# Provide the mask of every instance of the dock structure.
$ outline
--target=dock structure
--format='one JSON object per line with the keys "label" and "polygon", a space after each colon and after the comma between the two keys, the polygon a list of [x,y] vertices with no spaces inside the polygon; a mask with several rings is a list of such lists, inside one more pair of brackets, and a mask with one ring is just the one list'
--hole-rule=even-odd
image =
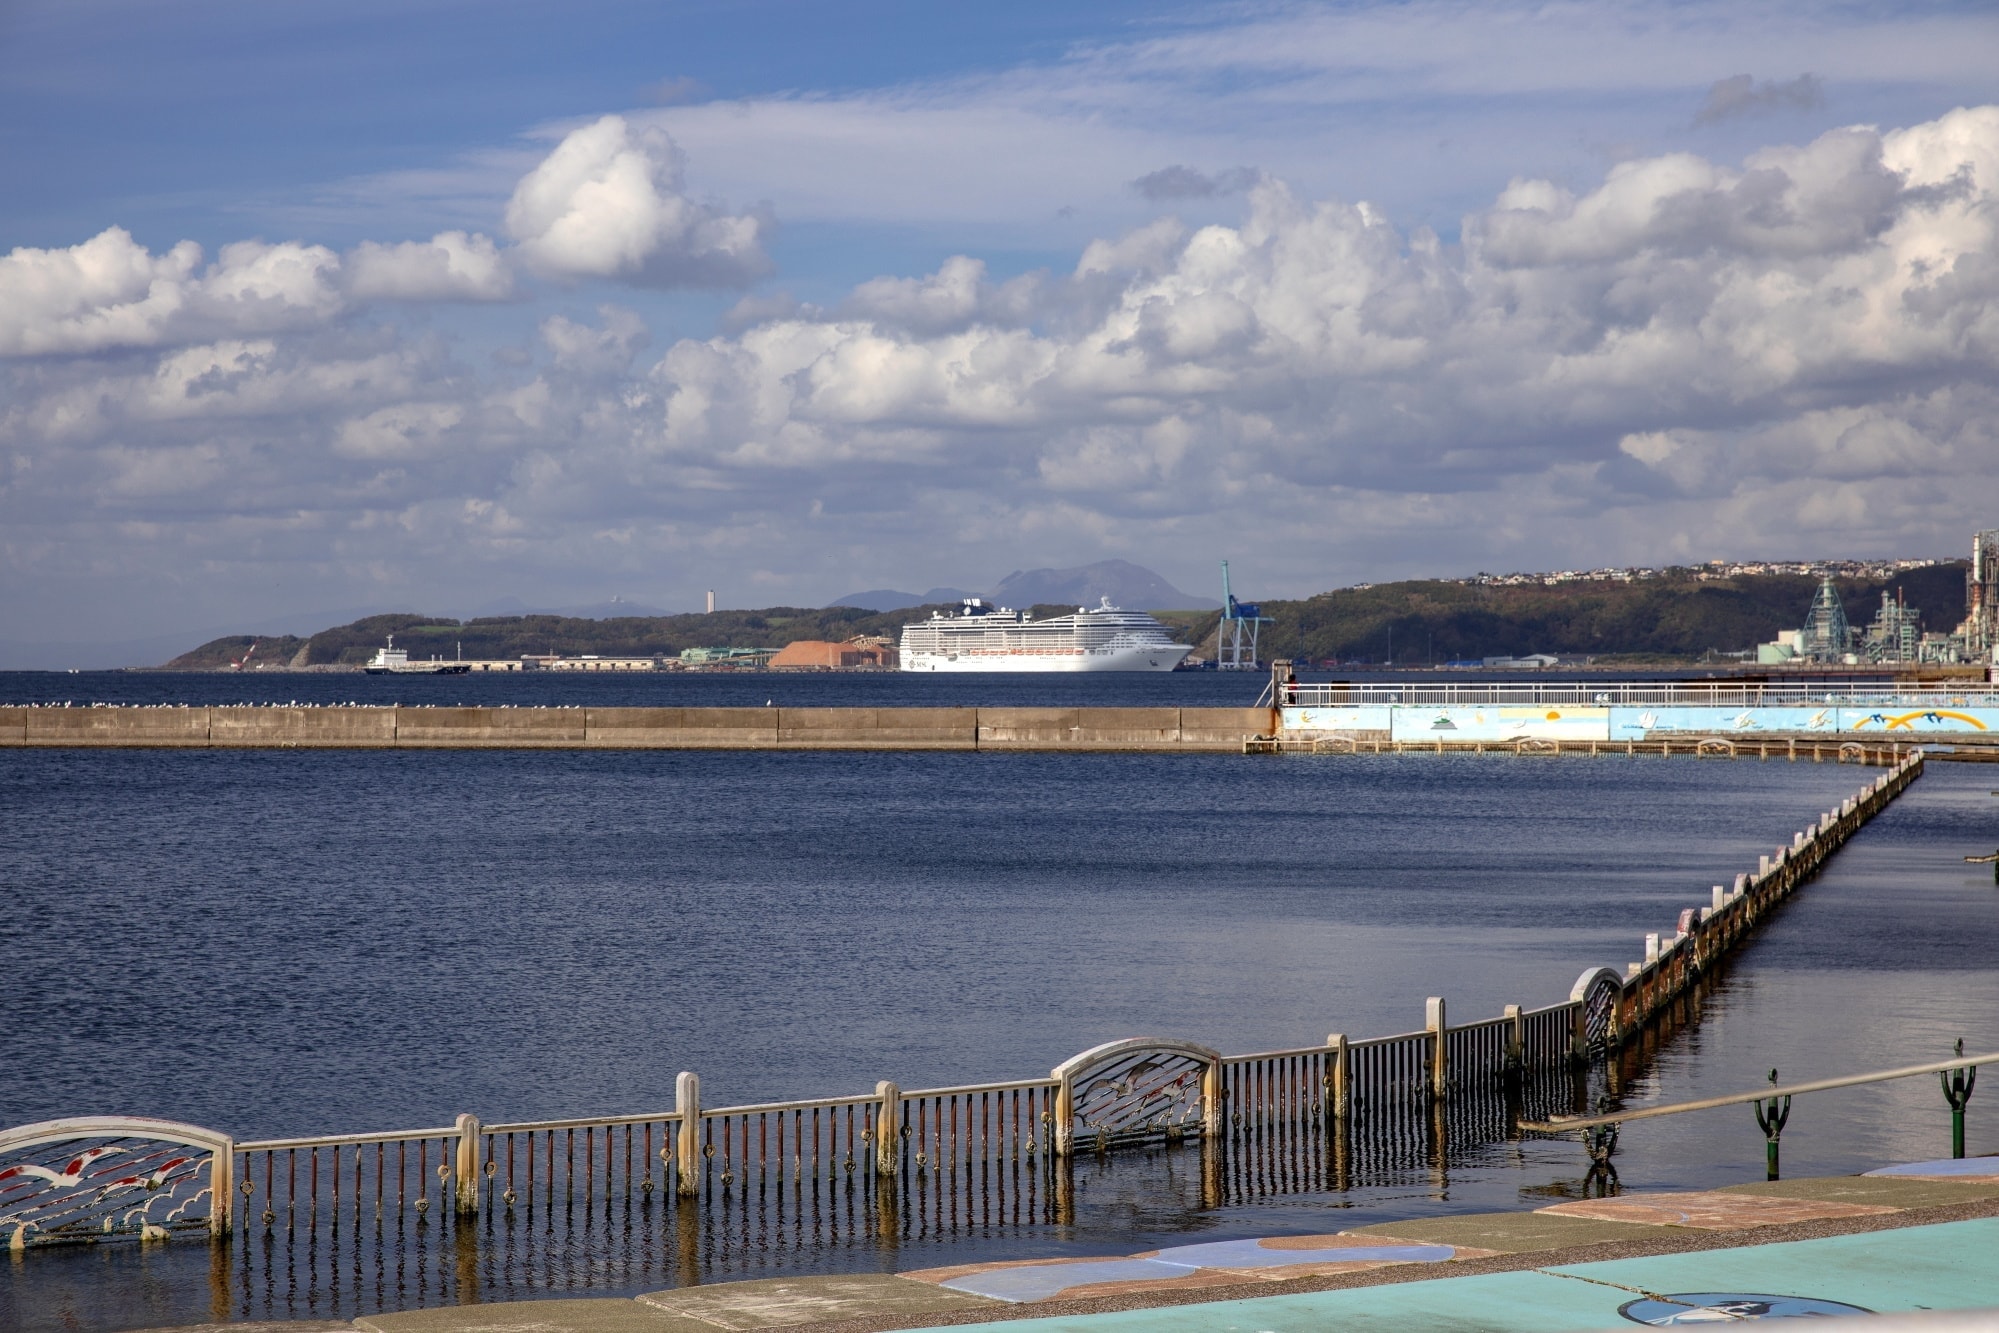
{"label": "dock structure", "polygon": [[1063,751],[1367,754],[1449,753],[1682,755],[1892,764],[1918,744],[1936,758],[1999,760],[1999,684],[1865,687],[1725,682],[1300,683],[1279,660],[1261,697],[1250,707],[549,707],[408,705],[0,706],[0,747],[358,748]]}
{"label": "dock structure", "polygon": [[1269,731],[1273,716],[1268,708],[1132,708],[576,707],[296,705],[188,706],[98,706],[0,708],[0,747],[607,749],[1240,752],[1246,739]]}

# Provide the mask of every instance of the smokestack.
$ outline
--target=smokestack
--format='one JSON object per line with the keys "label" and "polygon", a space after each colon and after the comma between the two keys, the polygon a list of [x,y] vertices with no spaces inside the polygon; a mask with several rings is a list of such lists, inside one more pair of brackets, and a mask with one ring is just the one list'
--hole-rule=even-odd
{"label": "smokestack", "polygon": [[716,607],[715,592],[712,590],[708,590],[706,596],[706,612],[710,614],[715,613]]}

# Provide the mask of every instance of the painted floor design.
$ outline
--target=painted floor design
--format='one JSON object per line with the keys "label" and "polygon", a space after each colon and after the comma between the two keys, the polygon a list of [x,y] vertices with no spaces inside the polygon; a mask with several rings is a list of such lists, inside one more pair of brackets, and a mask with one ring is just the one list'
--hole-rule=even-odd
{"label": "painted floor design", "polygon": [[1842,1180],[1751,1184],[1718,1191],[1638,1194],[1558,1203],[1527,1213],[1473,1215],[1380,1225],[1337,1234],[1207,1242],[1130,1255],[986,1263],[902,1273],[902,1277],[974,1296],[1013,1304],[1221,1286],[1350,1272],[1396,1264],[1430,1264],[1641,1236],[1656,1227],[1726,1232],[1812,1221],[1884,1215],[1954,1199],[1931,1197],[1938,1191],[1964,1191],[1983,1184],[1999,1189],[1999,1158],[1905,1164]]}
{"label": "painted floor design", "polygon": [[1247,1280],[1284,1280],[1297,1277],[1354,1271],[1400,1263],[1434,1263],[1471,1255],[1450,1245],[1385,1243],[1381,1237],[1334,1235],[1233,1240],[1182,1246],[1125,1257],[986,1264],[903,1273],[903,1277],[932,1282],[956,1291],[1014,1303],[1122,1294],[1140,1288],[1165,1290],[1239,1284]]}
{"label": "painted floor design", "polygon": [[[1326,1330],[1480,1329],[1495,1333],[1551,1333],[1639,1326],[1693,1326],[1760,1318],[1925,1310],[1975,1310],[1999,1306],[1999,1219],[1989,1218],[1812,1240],[1291,1295],[1037,1320],[1034,1333],[1322,1333]],[[1015,1325],[983,1324],[957,1328],[1017,1333]]]}
{"label": "painted floor design", "polygon": [[[1233,1287],[1230,1298],[1177,1306],[1035,1320],[1033,1333],[1316,1333],[1326,1329],[1606,1330],[1628,1325],[1675,1326],[1877,1311],[1988,1310],[1999,1329],[1999,1217],[1894,1228],[1827,1238],[1466,1275],[1452,1261],[1556,1251],[1667,1234],[1728,1233],[1803,1221],[1873,1216],[1999,1198],[1999,1157],[1899,1164],[1862,1175],[1749,1183],[1720,1190],[1576,1200],[1535,1211],[1446,1216],[1361,1227],[1344,1233],[1207,1241],[1134,1254],[980,1263],[890,1275],[802,1276],[680,1288],[627,1298],[554,1299],[437,1308],[361,1317],[345,1327],[373,1333],[741,1333],[865,1319],[912,1329],[946,1316],[1054,1300]],[[1404,1280],[1368,1287],[1244,1299],[1245,1284],[1390,1267],[1408,1266]],[[292,1324],[281,1333],[314,1333],[322,1325]],[[960,1326],[1019,1333],[1020,1325]]]}

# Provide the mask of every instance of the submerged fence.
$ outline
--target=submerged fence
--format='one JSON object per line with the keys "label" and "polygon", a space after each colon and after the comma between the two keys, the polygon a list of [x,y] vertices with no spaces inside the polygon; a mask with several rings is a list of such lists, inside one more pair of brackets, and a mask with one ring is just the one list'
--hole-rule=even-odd
{"label": "submerged fence", "polygon": [[1043,1077],[908,1091],[883,1081],[869,1094],[705,1108],[695,1074],[680,1074],[673,1108],[639,1114],[488,1125],[466,1114],[450,1125],[402,1131],[241,1142],[204,1127],[130,1118],[62,1119],[0,1132],[0,1232],[15,1251],[51,1244],[198,1232],[242,1247],[240,1269],[218,1269],[218,1307],[249,1309],[253,1249],[263,1265],[304,1264],[388,1301],[390,1285],[438,1277],[441,1288],[559,1285],[549,1274],[618,1236],[634,1264],[708,1245],[738,1245],[750,1262],[859,1235],[895,1240],[1071,1219],[1097,1165],[1132,1146],[1190,1146],[1182,1180],[1190,1204],[1212,1206],[1278,1193],[1339,1189],[1381,1171],[1439,1160],[1446,1147],[1516,1136],[1520,1123],[1585,1110],[1586,1071],[1641,1035],[1924,768],[1920,752],[1903,760],[1645,942],[1639,962],[1585,971],[1564,1001],[1453,1026],[1442,999],[1429,1000],[1422,1029],[1363,1040],[1336,1033],[1317,1045],[1231,1056],[1182,1040],[1136,1037],[1083,1051]]}

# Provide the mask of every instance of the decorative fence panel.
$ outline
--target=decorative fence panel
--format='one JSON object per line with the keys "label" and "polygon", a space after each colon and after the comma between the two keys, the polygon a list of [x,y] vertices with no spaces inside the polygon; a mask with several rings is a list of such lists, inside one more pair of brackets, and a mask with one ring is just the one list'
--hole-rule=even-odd
{"label": "decorative fence panel", "polygon": [[1055,1150],[1067,1156],[1078,1141],[1097,1151],[1151,1141],[1176,1141],[1188,1134],[1212,1133],[1219,1123],[1221,1055],[1201,1045],[1159,1038],[1137,1038],[1102,1044],[1056,1067]]}
{"label": "decorative fence panel", "polygon": [[83,1117],[36,1123],[0,1133],[0,1227],[11,1249],[22,1250],[30,1245],[122,1237],[162,1240],[175,1231],[199,1230],[214,1235],[226,1234],[229,1225],[232,1145],[228,1136],[196,1126],[139,1118]]}

